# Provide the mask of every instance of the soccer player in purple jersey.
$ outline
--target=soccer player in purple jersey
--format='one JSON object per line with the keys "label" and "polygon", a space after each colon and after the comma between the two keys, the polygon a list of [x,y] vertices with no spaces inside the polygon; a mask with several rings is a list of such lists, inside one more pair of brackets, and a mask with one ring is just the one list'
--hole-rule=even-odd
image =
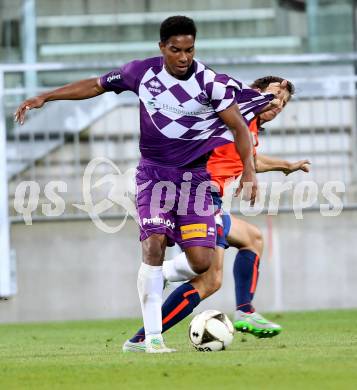
{"label": "soccer player in purple jersey", "polygon": [[209,184],[210,176],[205,170],[209,152],[218,146],[234,141],[244,164],[240,189],[244,190],[243,183],[248,183],[251,190],[244,195],[254,203],[257,188],[250,136],[246,121],[265,108],[274,98],[273,94],[263,95],[224,75],[217,74],[194,58],[196,31],[195,22],[184,16],[174,16],[167,19],[161,24],[159,45],[162,56],[133,61],[98,78],[92,78],[76,82],[27,100],[20,105],[15,114],[15,120],[23,124],[27,110],[41,107],[49,100],[77,100],[90,98],[109,91],[120,93],[128,90],[138,95],[140,102],[140,144],[141,158],[136,174],[137,192],[137,209],[140,222],[140,237],[143,253],[143,260],[138,273],[138,289],[145,329],[145,351],[151,353],[173,352],[164,343],[162,336],[162,316],[161,311],[163,283],[162,265],[166,247],[178,243],[186,254],[191,268],[198,274],[205,272],[210,266],[214,254],[216,230]]}
{"label": "soccer player in purple jersey", "polygon": [[[222,284],[224,251],[230,245],[239,249],[234,265],[235,290],[237,306],[234,325],[237,330],[247,332],[259,337],[272,337],[280,333],[281,327],[266,319],[254,310],[252,303],[257,283],[259,260],[261,256],[263,247],[263,239],[261,233],[257,227],[233,216],[222,209],[222,202],[221,198],[224,194],[226,183],[240,176],[243,166],[239,156],[231,143],[219,147],[214,150],[209,159],[207,168],[216,187],[216,191],[212,193],[214,203],[217,208],[216,212],[217,236],[215,257],[208,271],[198,276],[190,266],[183,251],[171,260],[163,262],[163,271],[164,277],[168,282],[186,281],[170,294],[164,303],[162,309],[163,332],[167,331],[188,316],[201,301],[207,298],[218,290]],[[279,77],[267,76],[254,81],[251,87],[263,92],[275,93],[275,89],[286,83],[286,88],[281,97],[281,105],[257,115],[251,122],[249,126],[254,142],[254,152],[258,144],[258,134],[260,125],[274,119],[283,109],[294,92],[294,87],[292,83]],[[303,160],[292,163],[288,161],[259,154],[255,154],[257,172],[276,171],[281,171],[288,174],[298,170],[309,172],[309,160]],[[134,336],[126,341],[123,346],[123,352],[145,352],[145,335],[144,328],[140,328]]]}

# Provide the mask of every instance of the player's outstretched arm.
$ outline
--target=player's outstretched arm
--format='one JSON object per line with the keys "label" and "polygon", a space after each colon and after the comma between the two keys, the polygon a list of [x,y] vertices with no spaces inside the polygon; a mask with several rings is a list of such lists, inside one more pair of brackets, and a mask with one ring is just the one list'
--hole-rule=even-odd
{"label": "player's outstretched arm", "polygon": [[105,92],[98,78],[91,78],[89,79],[81,80],[64,86],[57,89],[46,92],[38,96],[28,99],[21,103],[14,114],[14,120],[22,125],[24,123],[26,112],[34,108],[41,108],[47,101],[62,100],[79,100],[91,98],[99,95]]}
{"label": "player's outstretched arm", "polygon": [[[240,112],[237,104],[233,104],[228,108],[218,113],[220,117],[231,130],[234,137],[236,147],[244,166],[244,168],[240,182],[240,185],[236,193],[237,196],[243,188],[243,199],[250,200],[252,205],[254,204],[257,192],[257,181],[255,173],[255,166],[253,156],[253,148],[249,130]],[[245,182],[247,186],[244,186]]]}
{"label": "player's outstretched arm", "polygon": [[256,172],[260,173],[264,172],[275,171],[280,171],[287,175],[293,172],[300,170],[304,172],[309,172],[309,168],[310,162],[309,160],[301,160],[296,162],[292,162],[285,160],[259,154],[256,154]]}

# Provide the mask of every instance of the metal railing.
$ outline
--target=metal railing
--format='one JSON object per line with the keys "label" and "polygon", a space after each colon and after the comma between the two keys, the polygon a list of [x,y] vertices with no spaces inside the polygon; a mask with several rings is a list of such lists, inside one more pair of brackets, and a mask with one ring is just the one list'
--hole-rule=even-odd
{"label": "metal railing", "polygon": [[[30,92],[31,85],[24,83],[26,72],[45,74],[47,79],[64,72],[98,74],[121,65],[117,63],[66,64],[53,63],[28,65],[20,64],[0,65],[0,287],[0,298],[12,295],[9,223],[48,220],[87,219],[99,214],[100,218],[119,218],[127,212],[115,199],[122,197],[124,187],[129,195],[133,197],[132,174],[139,157],[138,142],[139,135],[138,104],[134,97],[118,96],[107,94],[85,101],[48,103],[44,109],[32,111],[24,127],[15,126],[12,115],[17,106]],[[298,172],[287,177],[277,172],[261,175],[260,180],[265,195],[257,207],[274,214],[277,210],[295,211],[294,204],[298,203],[308,210],[321,209],[329,210],[332,201],[337,199],[344,208],[357,208],[357,155],[356,76],[350,75],[343,76],[295,78],[297,93],[277,119],[270,123],[261,137],[259,152],[282,157],[289,160],[309,159],[312,163],[311,172],[307,174]],[[357,53],[290,56],[257,56],[248,58],[242,57],[236,60],[222,58],[207,61],[216,66],[259,64],[350,64],[357,59]],[[89,163],[96,157],[107,157],[106,164],[98,165],[89,183],[91,189],[89,209],[87,200],[83,199],[83,178]],[[233,209],[245,210],[235,199]],[[7,87],[9,82],[16,87]],[[284,185],[287,191],[280,191]],[[330,190],[328,197],[326,188]]]}
{"label": "metal railing", "polygon": [[[43,219],[42,204],[49,202],[43,190],[50,181],[66,181],[68,190],[62,195],[66,204],[65,212],[57,218],[85,218],[87,214],[72,205],[82,203],[82,179],[86,166],[93,158],[104,156],[112,160],[122,172],[135,166],[139,157],[138,142],[139,133],[138,106],[135,97],[119,97],[113,94],[108,94],[86,101],[48,103],[44,109],[34,111],[23,128],[15,126],[11,120],[11,114],[27,93],[23,87],[5,88],[0,89],[1,100],[4,104],[5,114],[1,119],[7,128],[7,163],[10,219],[14,222],[23,219],[14,208],[14,197],[20,183],[24,181],[33,181],[39,183],[38,203],[32,214],[33,219]],[[260,176],[260,181],[266,184],[269,192],[272,181],[284,183],[291,181],[295,184],[303,180],[316,182],[319,192],[328,181],[342,181],[347,189],[341,196],[345,206],[356,207],[357,158],[356,109],[355,87],[357,80],[355,76],[334,76],[330,78],[301,78],[292,80],[296,86],[297,93],[281,114],[267,128],[260,138],[260,152],[292,160],[308,159],[312,162],[311,173],[295,173],[285,178],[281,173],[271,173]],[[119,65],[110,63],[100,64],[52,64],[0,66],[0,80],[4,81],[4,75],[33,71],[50,73],[61,71],[77,70],[102,72]],[[330,63],[337,63],[357,59],[355,52],[344,56],[332,54],[296,56],[280,56],[280,63]],[[281,209],[292,210],[292,193],[288,192],[282,196]],[[121,215],[122,209],[114,206],[104,214],[108,216]],[[277,57],[264,56],[256,61],[276,62]],[[111,171],[102,167],[97,176]],[[104,194],[105,190],[97,192],[96,199],[100,199]],[[247,63],[247,59],[243,58],[233,63]],[[222,59],[214,62],[227,65]],[[26,198],[30,205],[33,200]]]}

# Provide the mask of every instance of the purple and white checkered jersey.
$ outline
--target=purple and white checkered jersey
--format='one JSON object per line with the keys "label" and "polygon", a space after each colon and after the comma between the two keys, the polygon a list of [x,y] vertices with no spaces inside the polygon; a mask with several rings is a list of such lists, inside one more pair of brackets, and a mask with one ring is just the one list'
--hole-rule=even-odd
{"label": "purple and white checkered jersey", "polygon": [[269,101],[273,99],[273,95],[264,95],[225,75],[216,73],[198,61],[194,60],[192,73],[187,80],[178,79],[169,74],[164,66],[163,57],[154,57],[149,59],[133,61],[102,76],[100,80],[102,86],[105,90],[119,93],[127,90],[132,91],[138,95],[140,102],[140,150],[143,158],[155,164],[170,167],[182,167],[194,161],[216,147],[233,141],[233,137],[231,132],[220,118],[217,113],[226,109],[237,102],[243,115],[248,123]]}

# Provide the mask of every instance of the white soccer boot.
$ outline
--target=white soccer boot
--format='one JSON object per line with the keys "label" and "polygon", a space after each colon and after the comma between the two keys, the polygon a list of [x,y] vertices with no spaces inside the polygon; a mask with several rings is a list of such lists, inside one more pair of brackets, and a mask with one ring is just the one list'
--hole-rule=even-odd
{"label": "white soccer boot", "polygon": [[145,351],[147,353],[169,353],[177,351],[175,349],[167,348],[165,344],[164,343],[163,338],[161,334],[156,334],[158,335],[147,335],[145,341],[146,348]]}
{"label": "white soccer boot", "polygon": [[130,340],[126,340],[122,348],[123,352],[136,352],[134,353],[141,352],[145,352],[146,348],[145,341],[135,342],[131,342]]}

